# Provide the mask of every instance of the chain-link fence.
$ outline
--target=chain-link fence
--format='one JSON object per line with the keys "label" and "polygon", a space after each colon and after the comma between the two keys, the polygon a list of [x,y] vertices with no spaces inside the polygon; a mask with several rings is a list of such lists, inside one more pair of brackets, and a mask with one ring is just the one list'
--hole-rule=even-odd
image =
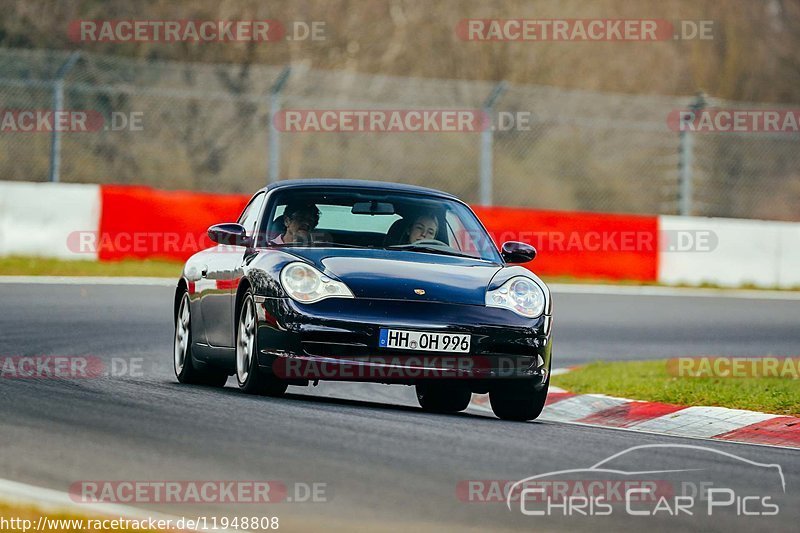
{"label": "chain-link fence", "polygon": [[[496,205],[593,211],[672,214],[680,212],[681,177],[691,180],[691,214],[800,221],[800,136],[796,133],[693,133],[689,173],[679,171],[688,146],[668,123],[670,114],[691,104],[694,99],[589,92],[534,86],[506,85],[488,112],[494,127],[489,137],[479,131],[356,132],[281,131],[271,128],[270,105],[286,110],[482,110],[498,85],[490,82],[404,78],[292,67],[156,62],[82,53],[70,67],[70,52],[0,49],[0,107],[6,111],[0,135],[0,180],[46,181],[54,175],[53,160],[57,156],[55,175],[64,182],[145,184],[163,188],[249,193],[268,182],[271,157],[280,179],[299,177],[341,177],[408,182],[447,190],[474,204],[488,199],[481,196],[481,167],[490,148],[491,200]],[[64,131],[56,141],[49,131],[19,131],[13,119],[23,110],[53,110],[61,75],[63,79],[63,110],[87,111],[102,117],[100,126],[86,131]],[[754,105],[708,100],[715,107],[753,109]],[[278,94],[276,82],[283,75],[289,75]]]}

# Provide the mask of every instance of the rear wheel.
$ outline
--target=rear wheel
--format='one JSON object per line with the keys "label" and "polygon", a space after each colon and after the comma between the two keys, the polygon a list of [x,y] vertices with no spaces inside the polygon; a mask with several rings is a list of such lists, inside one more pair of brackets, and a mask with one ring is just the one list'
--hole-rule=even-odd
{"label": "rear wheel", "polygon": [[221,387],[225,385],[228,376],[226,372],[210,369],[200,369],[194,361],[192,355],[191,311],[188,292],[183,292],[175,321],[174,352],[174,371],[179,382],[186,384],[197,384]]}
{"label": "rear wheel", "polygon": [[289,385],[272,375],[260,371],[257,360],[258,348],[256,321],[256,311],[252,292],[248,289],[244,296],[241,307],[237,327],[236,350],[236,367],[237,381],[241,390],[249,394],[258,394],[272,396],[282,396]]}
{"label": "rear wheel", "polygon": [[431,382],[416,384],[416,393],[418,401],[423,410],[431,412],[444,413],[453,413],[463,411],[468,407],[471,397],[471,391],[464,383],[443,383]]}
{"label": "rear wheel", "polygon": [[541,413],[545,405],[549,386],[549,375],[544,385],[537,389],[537,383],[532,380],[518,380],[506,382],[496,389],[490,392],[490,402],[492,410],[497,417],[503,420],[518,421],[527,421],[536,419]]}

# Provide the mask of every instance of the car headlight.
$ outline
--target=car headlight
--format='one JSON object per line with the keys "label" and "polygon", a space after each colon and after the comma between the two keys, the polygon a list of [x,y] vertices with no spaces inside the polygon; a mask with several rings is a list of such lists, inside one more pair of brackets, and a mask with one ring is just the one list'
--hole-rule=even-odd
{"label": "car headlight", "polygon": [[354,298],[353,294],[347,286],[343,283],[332,279],[305,263],[299,262],[294,262],[285,266],[281,272],[280,277],[281,285],[291,298],[302,303],[312,303],[329,297],[346,298]]}
{"label": "car headlight", "polygon": [[531,279],[523,276],[517,276],[506,281],[503,285],[492,291],[487,291],[485,301],[486,307],[496,307],[509,309],[522,316],[529,318],[535,318],[541,315],[545,309],[546,297],[542,288]]}

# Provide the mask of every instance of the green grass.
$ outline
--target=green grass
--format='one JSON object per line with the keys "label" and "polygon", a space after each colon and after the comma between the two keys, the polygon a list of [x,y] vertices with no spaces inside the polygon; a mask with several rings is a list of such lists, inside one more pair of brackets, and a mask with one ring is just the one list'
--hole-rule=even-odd
{"label": "green grass", "polygon": [[553,385],[575,393],[599,393],[633,399],[653,401],[681,405],[717,406],[758,411],[785,415],[800,416],[800,379],[771,377],[767,378],[738,378],[676,377],[668,373],[666,359],[642,362],[594,362],[566,374],[552,377]]}
{"label": "green grass", "polygon": [[182,263],[163,260],[126,260],[109,262],[87,261],[82,260],[76,261],[28,257],[0,257],[0,276],[32,275],[53,276],[111,276],[162,277],[179,278],[182,268]]}

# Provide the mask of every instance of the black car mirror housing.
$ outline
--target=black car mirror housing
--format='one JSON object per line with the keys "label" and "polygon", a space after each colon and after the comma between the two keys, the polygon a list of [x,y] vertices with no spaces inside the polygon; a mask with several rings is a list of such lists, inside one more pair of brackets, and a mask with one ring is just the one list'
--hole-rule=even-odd
{"label": "black car mirror housing", "polygon": [[237,223],[224,223],[211,226],[208,230],[208,236],[214,242],[223,245],[231,245],[248,247],[252,247],[254,242],[252,237],[248,236],[244,227]]}
{"label": "black car mirror housing", "polygon": [[515,264],[531,262],[536,256],[537,252],[533,246],[525,243],[514,241],[506,241],[501,248],[501,255],[506,263]]}

